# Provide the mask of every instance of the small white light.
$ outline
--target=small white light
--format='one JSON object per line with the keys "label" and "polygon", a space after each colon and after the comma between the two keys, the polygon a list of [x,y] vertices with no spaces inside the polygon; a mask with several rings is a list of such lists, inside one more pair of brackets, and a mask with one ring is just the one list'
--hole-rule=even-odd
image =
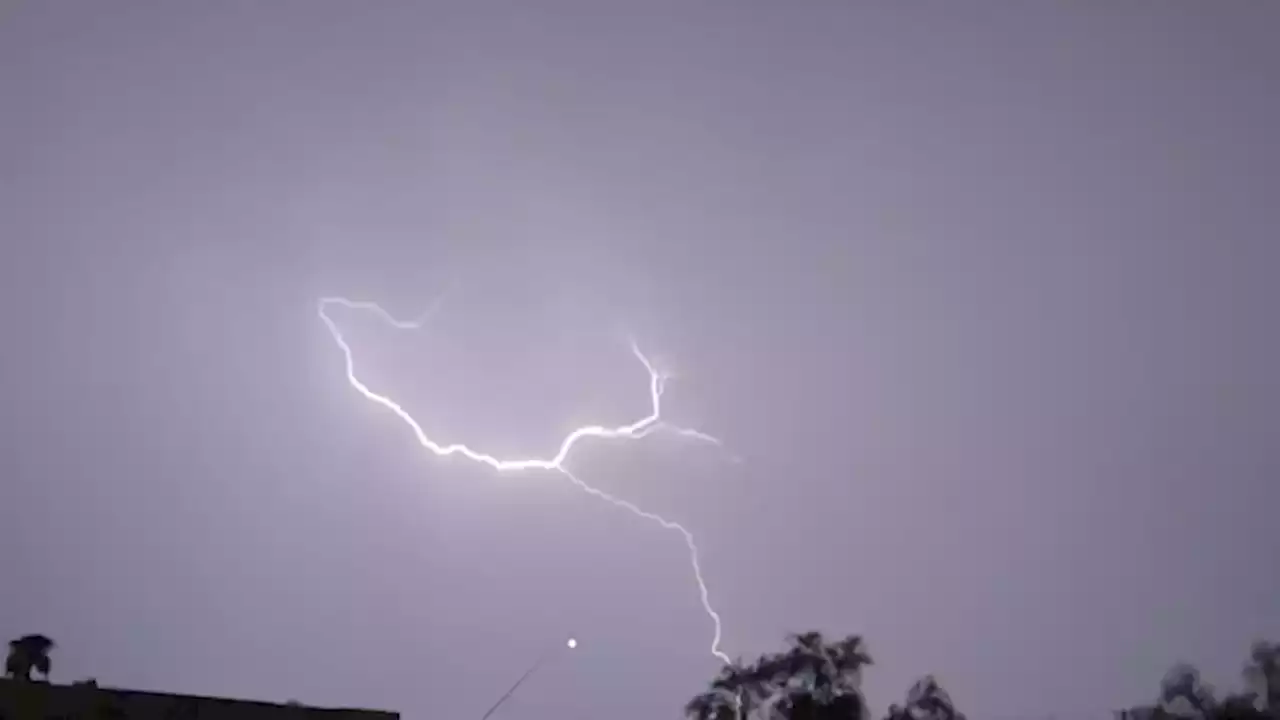
{"label": "small white light", "polygon": [[573,638],[569,638],[567,642],[567,647],[571,649],[576,648],[578,642]]}

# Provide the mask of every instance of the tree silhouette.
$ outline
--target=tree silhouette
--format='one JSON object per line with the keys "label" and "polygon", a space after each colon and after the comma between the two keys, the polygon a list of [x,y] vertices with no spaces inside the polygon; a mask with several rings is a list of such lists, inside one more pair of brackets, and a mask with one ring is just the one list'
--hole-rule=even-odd
{"label": "tree silhouette", "polygon": [[1273,715],[1280,715],[1280,642],[1268,642],[1260,639],[1252,645],[1249,661],[1246,664],[1244,672],[1246,685],[1256,694],[1263,708]]}
{"label": "tree silhouette", "polygon": [[692,699],[685,707],[686,716],[694,720],[732,720],[738,717],[740,712],[742,717],[747,717],[754,712],[754,699],[757,695],[751,670],[740,660],[723,666],[715,678],[711,681],[709,689]]}
{"label": "tree silhouette", "polygon": [[33,670],[40,673],[47,681],[51,668],[49,653],[55,646],[54,641],[46,636],[35,634],[24,636],[9,642],[9,651],[6,661],[5,673],[7,677],[30,682]]}
{"label": "tree silhouette", "polygon": [[891,705],[886,720],[965,720],[964,714],[956,710],[948,693],[941,686],[933,675],[927,675],[915,683],[908,692],[905,706]]}
{"label": "tree silhouette", "polygon": [[1186,663],[1178,663],[1166,673],[1160,684],[1160,694],[1154,706],[1133,709],[1128,712],[1135,716],[1146,716],[1156,720],[1280,720],[1280,643],[1259,641],[1252,646],[1249,661],[1245,664],[1244,677],[1247,688],[1242,692],[1229,694],[1219,701],[1210,686],[1203,682],[1197,669]]}
{"label": "tree silhouette", "polygon": [[[861,637],[855,634],[831,643],[818,632],[790,636],[785,652],[761,655],[754,663],[735,662],[722,668],[706,690],[686,704],[685,713],[687,720],[867,720],[867,707],[861,691],[861,670],[873,662]],[[1280,643],[1259,641],[1252,646],[1244,674],[1247,691],[1227,694],[1220,701],[1195,667],[1183,661],[1174,665],[1161,680],[1155,704],[1134,708],[1120,714],[1152,720],[1280,720]],[[885,720],[965,720],[935,676],[926,674],[909,689],[904,705],[891,705]]]}
{"label": "tree silhouette", "polygon": [[1202,681],[1199,671],[1189,663],[1179,662],[1172,667],[1161,681],[1160,694],[1157,705],[1164,714],[1171,717],[1186,718],[1210,718],[1218,705],[1212,689]]}
{"label": "tree silhouette", "polygon": [[1257,707],[1256,698],[1252,693],[1229,695],[1215,710],[1213,714],[1213,720],[1268,720],[1268,715]]}
{"label": "tree silhouette", "polygon": [[697,696],[686,705],[685,714],[691,720],[725,720],[740,718],[815,720],[862,720],[867,711],[861,692],[861,668],[872,662],[861,636],[851,636],[835,642],[827,642],[820,633],[810,632],[789,637],[789,649],[781,653],[763,655],[749,666],[739,661],[723,668],[704,693]]}

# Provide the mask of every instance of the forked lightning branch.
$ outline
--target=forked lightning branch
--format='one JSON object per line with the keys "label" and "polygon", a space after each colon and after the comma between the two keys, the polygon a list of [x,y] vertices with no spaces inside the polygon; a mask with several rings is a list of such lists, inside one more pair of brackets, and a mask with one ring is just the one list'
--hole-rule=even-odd
{"label": "forked lightning branch", "polygon": [[580,441],[590,438],[606,440],[639,440],[660,429],[719,446],[718,439],[701,432],[668,424],[662,417],[661,406],[666,376],[657,371],[635,343],[630,344],[632,352],[648,373],[651,408],[649,414],[631,424],[618,427],[590,426],[579,427],[568,434],[550,458],[527,458],[501,459],[459,443],[442,443],[430,437],[408,411],[390,397],[374,391],[357,375],[353,352],[338,324],[329,314],[329,309],[335,306],[371,314],[389,326],[402,330],[414,330],[422,327],[434,309],[413,320],[399,320],[374,302],[351,300],[339,297],[328,297],[318,301],[318,313],[344,357],[347,382],[362,396],[391,412],[409,428],[421,447],[437,456],[444,457],[457,455],[487,466],[498,472],[539,471],[557,471],[583,491],[681,535],[686,544],[702,607],[715,626],[710,649],[712,654],[726,664],[731,660],[721,649],[721,619],[711,604],[699,561],[699,552],[692,535],[684,526],[589,485],[571,472],[565,465],[570,453]]}

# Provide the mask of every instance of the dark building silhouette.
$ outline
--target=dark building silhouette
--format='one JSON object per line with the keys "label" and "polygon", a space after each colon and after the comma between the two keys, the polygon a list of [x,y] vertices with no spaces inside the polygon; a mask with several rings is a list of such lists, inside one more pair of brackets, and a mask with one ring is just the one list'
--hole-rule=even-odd
{"label": "dark building silhouette", "polygon": [[295,703],[278,704],[253,701],[103,688],[91,682],[66,685],[0,679],[0,720],[195,720],[395,720],[399,720],[399,713],[371,710],[314,708]]}

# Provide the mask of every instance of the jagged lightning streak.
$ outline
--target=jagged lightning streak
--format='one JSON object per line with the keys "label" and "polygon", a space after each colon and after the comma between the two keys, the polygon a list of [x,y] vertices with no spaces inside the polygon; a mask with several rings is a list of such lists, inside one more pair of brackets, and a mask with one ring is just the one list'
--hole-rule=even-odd
{"label": "jagged lightning streak", "polygon": [[550,459],[522,459],[506,460],[474,450],[461,443],[442,444],[430,438],[415,419],[397,402],[370,389],[356,374],[353,353],[336,322],[327,314],[327,308],[337,305],[352,310],[371,312],[393,327],[400,329],[419,329],[439,306],[439,300],[421,316],[409,321],[397,319],[376,303],[369,301],[355,301],[340,297],[326,297],[318,301],[317,312],[344,356],[346,377],[350,385],[364,397],[392,412],[410,428],[421,446],[441,458],[457,454],[498,471],[545,470],[559,472],[585,492],[668,529],[680,533],[687,546],[703,609],[715,626],[710,652],[727,665],[731,660],[720,648],[722,630],[720,617],[711,604],[699,560],[699,552],[693,536],[684,526],[589,485],[570,472],[564,464],[573,447],[584,438],[617,439],[639,439],[661,429],[716,445],[722,444],[716,438],[696,430],[669,425],[661,417],[661,401],[667,377],[656,370],[635,342],[631,341],[631,350],[648,372],[651,407],[650,414],[631,424],[613,428],[594,425],[577,428],[562,441],[556,454]]}

